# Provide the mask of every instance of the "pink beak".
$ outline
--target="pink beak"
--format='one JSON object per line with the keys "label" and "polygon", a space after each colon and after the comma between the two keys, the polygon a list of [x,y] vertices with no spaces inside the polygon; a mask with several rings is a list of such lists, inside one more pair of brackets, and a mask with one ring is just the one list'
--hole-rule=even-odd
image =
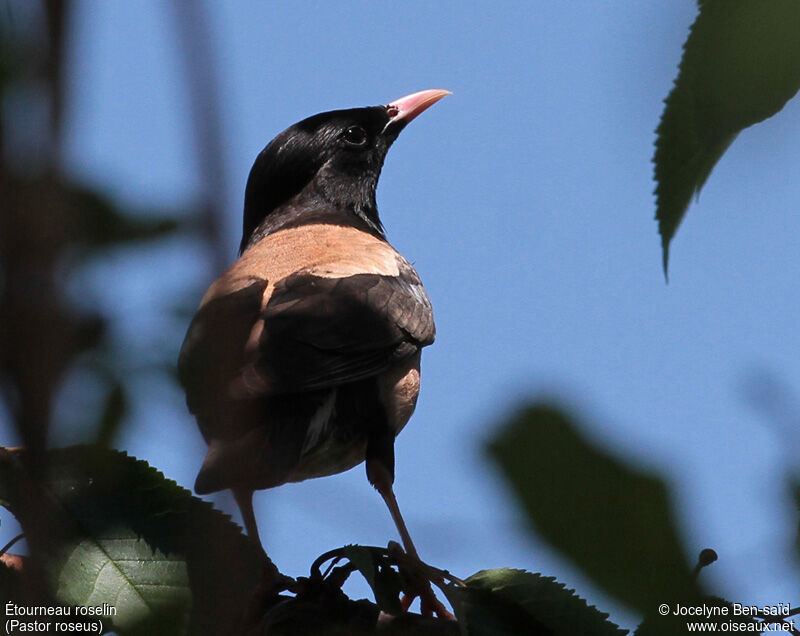
{"label": "pink beak", "polygon": [[390,124],[398,122],[408,123],[425,110],[452,92],[440,89],[430,89],[414,93],[393,101],[386,106],[388,112],[390,116]]}

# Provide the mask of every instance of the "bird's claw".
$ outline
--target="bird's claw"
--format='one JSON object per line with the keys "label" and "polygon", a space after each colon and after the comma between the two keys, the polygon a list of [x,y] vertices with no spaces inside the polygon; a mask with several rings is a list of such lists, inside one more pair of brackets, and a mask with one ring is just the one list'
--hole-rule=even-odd
{"label": "bird's claw", "polygon": [[425,563],[416,555],[407,554],[396,542],[389,542],[389,552],[397,564],[398,568],[407,576],[407,582],[401,602],[404,611],[408,610],[415,598],[420,598],[420,615],[428,617],[435,616],[452,620],[456,620],[454,616],[436,596],[431,586],[431,582],[444,591],[445,580],[449,580],[463,585],[462,581],[451,575],[446,571],[431,566]]}
{"label": "bird's claw", "polygon": [[291,590],[296,583],[295,579],[281,573],[271,560],[262,549],[264,560],[262,566],[261,579],[259,587],[265,595],[272,596],[277,596],[281,592],[287,590]]}
{"label": "bird's claw", "polygon": [[437,599],[430,585],[427,584],[424,590],[420,590],[403,595],[401,599],[401,604],[404,610],[407,611],[417,596],[420,598],[420,615],[427,617],[435,616],[451,620],[455,620],[455,616]]}

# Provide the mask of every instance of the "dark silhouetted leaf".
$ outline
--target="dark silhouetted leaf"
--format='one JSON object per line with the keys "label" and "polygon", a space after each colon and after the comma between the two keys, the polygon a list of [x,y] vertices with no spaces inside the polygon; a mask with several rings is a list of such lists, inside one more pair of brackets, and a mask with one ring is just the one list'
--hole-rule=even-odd
{"label": "dark silhouetted leaf", "polygon": [[151,218],[128,214],[118,210],[109,199],[90,189],[72,184],[67,186],[74,216],[73,221],[74,241],[94,247],[100,247],[158,238],[175,231],[179,226],[177,220],[163,216]]}
{"label": "dark silhouetted leaf", "polygon": [[628,633],[606,619],[609,615],[600,612],[552,577],[546,577],[521,570],[498,569],[478,572],[466,581],[468,587],[448,586],[448,597],[454,608],[464,634],[471,636],[492,636],[505,635],[534,636],[539,635],[566,636],[576,634],[587,636],[621,636]]}
{"label": "dark silhouetted leaf", "polygon": [[21,575],[17,568],[11,566],[5,563],[5,559],[0,559],[0,600],[6,603],[10,601],[19,604],[23,603],[24,597]]}
{"label": "dark silhouetted leaf", "polygon": [[128,399],[124,385],[116,379],[106,395],[104,407],[100,418],[99,427],[95,442],[98,446],[105,447],[109,447],[112,443],[117,432],[128,410]]}
{"label": "dark silhouetted leaf", "polygon": [[5,28],[0,27],[0,96],[4,95],[7,87],[11,82],[15,75],[19,73],[19,64],[15,64],[16,60],[10,39],[9,34]]}
{"label": "dark silhouetted leaf", "polygon": [[[796,509],[800,510],[800,480],[796,475],[791,475],[788,479],[795,503]],[[800,528],[795,539],[795,558],[800,557]]]}
{"label": "dark silhouetted leaf", "polygon": [[262,554],[258,546],[243,535],[230,519],[144,463],[119,452],[85,446],[49,451],[42,493],[37,499],[42,508],[33,511],[16,453],[7,454],[0,464],[0,498],[9,500],[11,509],[22,522],[30,547],[48,572],[57,600],[66,605],[113,605],[118,614],[110,618],[110,626],[120,634],[230,634],[242,613],[250,592],[259,582]]}
{"label": "dark silhouetted leaf", "polygon": [[693,594],[695,584],[681,547],[665,486],[657,477],[632,469],[593,446],[581,437],[575,424],[559,410],[546,405],[534,405],[517,412],[488,446],[489,455],[498,464],[524,508],[530,522],[540,536],[573,561],[594,581],[606,591],[637,610],[647,612],[659,603]]}
{"label": "dark silhouetted leaf", "polygon": [[654,155],[658,222],[662,241],[664,272],[668,269],[669,245],[693,196],[700,191],[716,163],[741,130],[776,114],[800,87],[800,3],[795,0],[700,0],[700,12],[687,39],[674,88],[668,97],[657,132],[656,151]]}
{"label": "dark silhouetted leaf", "polygon": [[344,553],[349,561],[353,564],[366,580],[374,594],[376,603],[381,610],[389,614],[397,615],[403,612],[399,597],[402,587],[402,580],[398,572],[393,569],[387,561],[384,549],[365,546],[350,545],[344,547]]}

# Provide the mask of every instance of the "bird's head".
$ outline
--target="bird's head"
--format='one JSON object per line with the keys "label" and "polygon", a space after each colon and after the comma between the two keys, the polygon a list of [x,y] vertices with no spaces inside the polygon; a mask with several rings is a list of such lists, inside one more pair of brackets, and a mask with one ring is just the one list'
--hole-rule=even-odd
{"label": "bird's head", "polygon": [[402,129],[420,113],[447,95],[449,91],[433,89],[412,94],[394,101],[387,105],[325,112],[309,117],[287,129],[270,142],[258,156],[250,172],[246,188],[243,230],[240,252],[274,230],[313,210],[328,208],[353,213],[375,231],[383,234],[375,200],[376,185],[387,151]]}

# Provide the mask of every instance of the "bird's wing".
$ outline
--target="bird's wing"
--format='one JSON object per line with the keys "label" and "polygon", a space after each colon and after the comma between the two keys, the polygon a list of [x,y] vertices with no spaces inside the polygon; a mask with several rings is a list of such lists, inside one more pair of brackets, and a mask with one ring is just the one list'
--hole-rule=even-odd
{"label": "bird's wing", "polygon": [[178,361],[178,376],[185,389],[188,408],[195,415],[208,415],[214,412],[223,412],[233,397],[224,390],[246,365],[245,346],[253,328],[258,323],[263,298],[267,283],[266,279],[253,278],[249,283],[230,293],[218,296],[205,303],[193,318],[182,346]]}
{"label": "bird's wing", "polygon": [[[296,272],[278,283],[261,315],[263,326],[248,373],[261,379],[267,390],[283,393],[301,392],[333,387],[377,375],[394,363],[410,356],[434,341],[435,329],[430,301],[414,269],[403,260],[398,275],[357,274],[341,277],[321,276],[309,271]],[[257,389],[259,382],[249,383]]]}
{"label": "bird's wing", "polygon": [[398,275],[362,274],[334,277],[303,270],[278,281],[262,310],[262,304],[268,281],[256,278],[234,292],[215,297],[204,305],[193,319],[182,347],[178,363],[179,376],[186,391],[189,410],[197,415],[219,413],[239,402],[256,397],[317,390],[337,386],[379,374],[394,363],[410,356],[434,341],[435,329],[431,305],[422,283],[413,268],[401,258]]}

